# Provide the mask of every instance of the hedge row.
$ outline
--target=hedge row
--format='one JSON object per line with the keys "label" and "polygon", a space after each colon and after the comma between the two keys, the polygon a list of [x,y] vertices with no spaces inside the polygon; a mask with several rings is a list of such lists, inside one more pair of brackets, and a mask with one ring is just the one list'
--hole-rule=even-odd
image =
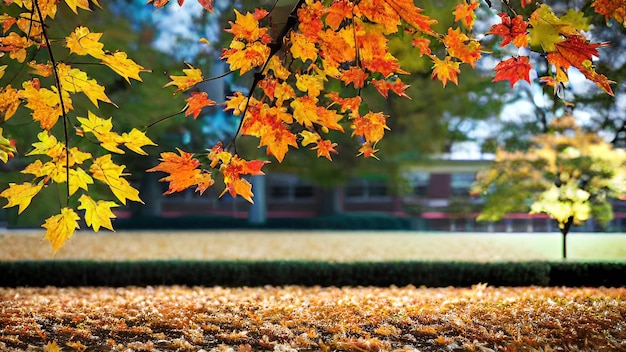
{"label": "hedge row", "polygon": [[395,217],[382,214],[342,214],[340,215],[313,217],[269,218],[263,224],[252,224],[245,219],[222,216],[188,216],[172,218],[154,217],[135,217],[124,219],[116,219],[115,224],[116,229],[121,230],[154,229],[264,229],[305,229],[317,230],[321,229],[344,230],[411,230],[411,220],[407,218]]}
{"label": "hedge row", "polygon": [[487,283],[493,286],[608,286],[619,287],[626,286],[626,263],[526,262],[481,263],[465,262],[371,262],[337,263],[310,261],[149,261],[127,262],[65,261],[19,261],[15,262],[0,262],[0,287],[36,286],[40,287],[49,286],[67,287],[72,286],[108,286],[113,287],[159,285],[214,286],[236,287],[241,286],[287,285],[320,286],[404,286],[409,285],[435,287],[457,286],[464,287],[479,283]]}

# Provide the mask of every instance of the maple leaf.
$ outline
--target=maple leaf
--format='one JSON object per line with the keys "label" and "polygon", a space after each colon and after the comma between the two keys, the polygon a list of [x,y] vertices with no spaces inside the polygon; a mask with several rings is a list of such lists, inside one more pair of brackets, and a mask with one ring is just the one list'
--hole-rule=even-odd
{"label": "maple leaf", "polygon": [[379,151],[378,149],[374,149],[371,143],[367,142],[362,144],[358,151],[357,157],[362,155],[367,158],[372,157],[378,160],[380,159],[374,154]]}
{"label": "maple leaf", "polygon": [[13,142],[3,136],[3,129],[4,128],[0,127],[0,160],[5,163],[7,163],[9,158],[13,158],[15,153],[17,152]]}
{"label": "maple leaf", "polygon": [[604,16],[607,24],[611,18],[615,19],[617,22],[626,27],[626,4],[621,0],[594,0],[591,5],[594,9],[596,13]]}
{"label": "maple leaf", "polygon": [[5,121],[10,119],[15,113],[19,107],[21,103],[21,101],[17,90],[11,87],[10,84],[5,87],[0,87],[0,114],[2,114]]}
{"label": "maple leaf", "polygon": [[74,53],[81,56],[88,55],[98,59],[103,58],[104,54],[103,48],[104,44],[100,43],[99,41],[102,36],[102,33],[92,33],[87,27],[79,26],[75,30],[69,37],[66,37],[66,46],[70,51],[70,53]]}
{"label": "maple leaf", "polygon": [[528,32],[527,30],[528,24],[520,14],[512,18],[508,14],[502,13],[497,15],[502,19],[500,24],[493,25],[487,33],[502,36],[502,41],[499,46],[503,47],[512,42],[516,47],[524,47],[528,45]]}
{"label": "maple leaf", "polygon": [[292,32],[290,35],[290,51],[294,59],[299,59],[304,62],[308,60],[315,61],[318,56],[318,50],[314,42],[310,41],[305,35],[297,32]]}
{"label": "maple leaf", "polygon": [[329,140],[319,139],[316,143],[316,145],[312,148],[310,149],[318,151],[317,152],[317,156],[320,157],[325,157],[329,160],[332,161],[331,154],[330,156],[331,153],[338,154],[338,152],[333,148],[337,146],[337,143],[333,143],[333,142]]}
{"label": "maple leaf", "polygon": [[183,70],[184,76],[169,76],[172,81],[167,83],[163,86],[164,88],[173,85],[177,87],[177,91],[183,91],[188,89],[203,81],[204,80],[203,75],[201,70],[196,68],[189,64],[187,64],[188,68]]}
{"label": "maple leaf", "polygon": [[62,89],[70,93],[83,92],[96,107],[98,107],[98,101],[102,101],[108,103],[112,103],[105,93],[105,88],[97,83],[96,79],[89,79],[86,73],[78,69],[70,67],[71,66],[61,63],[57,64],[57,71]]}
{"label": "maple leaf", "polygon": [[111,154],[106,154],[94,160],[94,161],[90,168],[90,171],[94,178],[102,182],[107,185],[115,196],[125,205],[127,199],[133,201],[143,203],[139,197],[139,191],[130,185],[126,179],[122,178],[123,174],[122,173],[125,167],[124,165],[118,165],[112,162],[111,158]]}
{"label": "maple leaf", "polygon": [[186,99],[187,105],[185,110],[185,116],[192,114],[195,120],[198,117],[204,107],[215,106],[216,102],[208,98],[208,93],[204,92],[192,92],[190,97]]}
{"label": "maple leaf", "polygon": [[455,16],[455,21],[461,21],[465,28],[472,30],[476,16],[474,12],[479,7],[479,2],[475,1],[471,1],[470,3],[463,2],[457,5],[453,13]]}
{"label": "maple leaf", "polygon": [[448,28],[448,33],[444,36],[443,41],[447,48],[449,55],[459,59],[463,62],[470,64],[474,69],[475,63],[481,56],[480,51],[480,43],[473,39],[469,38],[466,34],[461,32],[459,28],[454,29]]}
{"label": "maple leaf", "polygon": [[0,37],[0,52],[9,52],[9,57],[16,60],[21,63],[25,61],[27,53],[26,49],[32,46],[34,43],[27,38],[21,36],[15,32],[11,32],[8,36]]}
{"label": "maple leaf", "polygon": [[[556,66],[563,76],[566,76],[566,70],[573,66],[577,68],[580,72],[584,74],[586,78],[594,82],[609,95],[614,96],[610,85],[611,81],[603,75],[597,73],[593,68],[592,61],[594,56],[598,56],[597,48],[608,45],[603,43],[597,44],[589,43],[583,36],[568,36],[566,40],[555,44],[555,51],[547,54],[546,58],[548,62]],[[566,81],[566,78],[561,77],[560,81]]]}
{"label": "maple leaf", "polygon": [[246,180],[241,178],[242,175],[261,175],[265,174],[260,169],[268,162],[257,160],[247,161],[241,158],[236,155],[232,155],[227,163],[223,163],[220,167],[220,172],[222,173],[226,187],[220,195],[221,198],[227,191],[233,198],[239,195],[251,203],[253,203],[252,185]]}
{"label": "maple leaf", "polygon": [[352,136],[357,136],[365,138],[366,141],[374,144],[384,137],[384,130],[390,130],[386,123],[387,116],[381,113],[369,112],[365,116],[353,118],[353,122],[351,126],[353,130]]}
{"label": "maple leaf", "polygon": [[53,253],[56,253],[61,246],[70,238],[71,238],[75,230],[79,228],[78,221],[81,218],[70,208],[64,206],[60,214],[49,217],[41,227],[46,228],[45,238],[52,244]]}
{"label": "maple leaf", "polygon": [[52,76],[53,72],[53,69],[51,64],[49,63],[45,64],[41,63],[38,63],[34,61],[30,61],[28,65],[29,67],[33,68],[33,72],[32,70],[31,73],[39,75],[43,77],[48,77]]}
{"label": "maple leaf", "polygon": [[355,88],[363,88],[365,81],[369,76],[369,74],[359,67],[353,66],[349,69],[343,71],[340,78],[345,84],[346,86],[352,83]]}
{"label": "maple leaf", "polygon": [[434,55],[430,56],[434,64],[432,74],[432,79],[439,79],[445,88],[448,81],[450,81],[458,85],[458,75],[460,72],[460,64],[458,61],[454,61],[450,56],[446,56],[446,57],[443,61]]}
{"label": "maple leaf", "polygon": [[65,0],[65,2],[72,11],[76,14],[78,13],[76,8],[80,8],[86,10],[91,11],[89,4],[89,0]]}
{"label": "maple leaf", "polygon": [[404,91],[410,86],[404,84],[399,78],[395,78],[392,83],[390,80],[381,80],[373,79],[371,83],[372,83],[377,90],[383,97],[387,98],[389,90],[390,90],[399,96],[404,97],[411,99]]}
{"label": "maple leaf", "polygon": [[46,352],[61,352],[61,347],[58,346],[55,341],[51,341],[53,342],[48,342],[47,344],[43,346],[43,351]]}
{"label": "maple leaf", "polygon": [[267,34],[267,28],[259,28],[258,20],[253,13],[248,12],[244,15],[240,13],[237,9],[234,10],[236,17],[235,22],[229,21],[231,28],[229,29],[225,29],[226,32],[233,34],[234,37],[233,40],[242,40],[250,43],[254,42],[263,36]]}
{"label": "maple leaf", "polygon": [[300,132],[300,136],[302,136],[302,139],[300,143],[303,147],[313,143],[313,144],[317,144],[321,137],[318,133],[309,131],[307,130],[303,130],[305,131]]}
{"label": "maple leaf", "polygon": [[6,208],[12,207],[18,205],[18,214],[21,214],[30,204],[32,200],[39,192],[43,188],[43,184],[34,185],[26,182],[21,184],[9,183],[9,187],[0,193],[0,196],[5,198],[8,200],[8,204],[3,207]]}
{"label": "maple leaf", "polygon": [[330,7],[327,8],[325,22],[332,30],[336,31],[344,20],[353,18],[354,5],[351,1],[345,0],[337,0],[332,3]]}
{"label": "maple leaf", "polygon": [[88,185],[92,184],[94,183],[93,178],[86,173],[82,168],[78,168],[74,169],[69,169],[69,179],[68,183],[69,187],[69,192],[70,196],[74,194],[79,188],[88,191]]}
{"label": "maple leaf", "polygon": [[100,145],[107,150],[115,153],[124,154],[124,151],[117,147],[123,142],[121,136],[115,132],[111,131],[113,125],[110,118],[105,120],[99,117],[90,111],[88,111],[88,118],[81,117],[77,117],[77,119],[81,124],[81,128],[78,133],[92,133],[101,144]]}
{"label": "maple leaf", "polygon": [[179,155],[171,152],[167,152],[161,153],[160,163],[156,166],[145,171],[152,172],[161,171],[170,175],[159,180],[163,182],[169,182],[168,190],[163,194],[170,194],[176,192],[180,192],[192,186],[196,186],[196,190],[201,194],[215,182],[211,177],[210,173],[205,172],[199,168],[200,162],[194,158],[194,154],[185,152],[177,148]]}
{"label": "maple leaf", "polygon": [[135,128],[134,128],[128,133],[124,132],[120,137],[120,141],[125,147],[134,152],[140,155],[149,155],[142,148],[146,146],[156,146],[156,144],[142,132]]}
{"label": "maple leaf", "polygon": [[105,53],[105,55],[101,57],[102,63],[110,68],[115,72],[126,80],[130,85],[130,77],[138,81],[143,81],[139,74],[142,72],[151,72],[151,70],[144,69],[144,67],[136,63],[131,59],[128,58],[126,53],[118,51],[113,53]]}
{"label": "maple leaf", "polygon": [[313,99],[319,96],[320,92],[324,89],[324,81],[327,79],[323,76],[315,74],[296,74],[296,88],[303,92],[307,92],[309,97]]}
{"label": "maple leaf", "polygon": [[530,71],[532,67],[529,62],[529,56],[521,56],[519,57],[512,57],[508,59],[497,64],[495,68],[496,74],[493,80],[493,82],[505,80],[508,80],[511,86],[512,87],[516,82],[520,80],[524,80],[530,83]]}
{"label": "maple leaf", "polygon": [[270,54],[270,48],[266,45],[258,41],[251,44],[247,45],[239,41],[233,41],[231,45],[231,49],[223,51],[220,57],[222,59],[226,59],[226,62],[230,65],[230,69],[234,71],[239,70],[242,75],[253,68],[260,67],[264,65]]}
{"label": "maple leaf", "polygon": [[85,210],[85,214],[84,218],[87,226],[91,227],[97,233],[101,227],[114,231],[111,221],[111,219],[116,218],[116,216],[111,210],[112,207],[116,207],[118,206],[115,202],[99,200],[97,202],[87,195],[82,195],[79,199],[80,205],[76,208],[79,210]]}
{"label": "maple leaf", "polygon": [[413,46],[418,48],[420,52],[420,56],[426,55],[430,55],[431,54],[431,50],[429,46],[430,44],[430,40],[426,38],[416,38],[411,41],[412,46]]}
{"label": "maple leaf", "polygon": [[206,11],[213,12],[213,0],[198,0],[198,2]]}
{"label": "maple leaf", "polygon": [[[27,101],[26,107],[32,110],[31,116],[34,120],[39,122],[42,129],[50,130],[62,115],[62,111],[58,91],[54,85],[51,90],[44,88],[40,88],[37,78],[32,80],[24,82],[22,90],[18,91],[19,98]],[[61,96],[63,97],[64,107],[67,111],[73,109],[72,103],[68,93],[63,90]]]}
{"label": "maple leaf", "polygon": [[293,109],[293,117],[299,124],[308,128],[311,128],[314,123],[318,122],[317,109],[316,101],[308,96],[304,96],[302,97],[298,97],[291,102],[290,105]]}

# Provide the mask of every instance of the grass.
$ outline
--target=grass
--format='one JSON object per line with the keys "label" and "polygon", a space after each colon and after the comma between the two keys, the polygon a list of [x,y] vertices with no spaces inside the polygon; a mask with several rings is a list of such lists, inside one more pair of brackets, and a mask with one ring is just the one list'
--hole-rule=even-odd
{"label": "grass", "polygon": [[[199,231],[103,232],[95,233],[84,231],[76,233],[56,254],[52,253],[50,245],[45,240],[43,231],[0,231],[0,261],[23,260],[72,259],[111,260],[119,261],[161,259],[215,260],[228,259],[266,260],[283,259],[323,260],[340,262],[359,261],[421,260],[472,261],[484,262],[497,261],[554,260],[561,259],[561,235],[557,233],[479,233],[415,232],[377,232],[355,231],[351,232],[311,231]],[[573,233],[568,236],[568,258],[572,260],[603,261],[626,261],[626,234],[602,233]]]}

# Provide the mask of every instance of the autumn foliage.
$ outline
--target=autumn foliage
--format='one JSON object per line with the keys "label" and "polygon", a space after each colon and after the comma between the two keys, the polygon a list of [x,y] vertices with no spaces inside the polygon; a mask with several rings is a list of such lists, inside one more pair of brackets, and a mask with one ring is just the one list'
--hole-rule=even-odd
{"label": "autumn foliage", "polygon": [[[225,33],[232,39],[220,54],[232,73],[243,75],[249,72],[253,77],[249,92],[237,92],[226,98],[190,91],[199,83],[210,80],[199,67],[188,64],[181,75],[172,75],[164,88],[188,95],[181,112],[196,119],[204,107],[218,105],[241,119],[238,134],[257,137],[261,149],[280,163],[292,149],[306,148],[330,161],[341,147],[331,139],[331,132],[348,133],[360,142],[359,156],[377,158],[377,143],[384,137],[389,116],[371,109],[361,95],[363,89],[372,86],[385,98],[391,95],[407,97],[403,76],[407,74],[389,48],[389,38],[396,35],[410,35],[416,55],[428,57],[432,62],[432,79],[458,84],[462,69],[473,69],[486,52],[478,38],[484,34],[500,37],[500,45],[526,48],[528,52],[540,53],[554,70],[540,81],[558,88],[568,84],[568,70],[573,67],[611,96],[611,81],[593,68],[593,60],[608,43],[591,43],[585,35],[590,26],[584,14],[573,9],[558,15],[550,6],[526,0],[520,4],[531,11],[527,16],[517,13],[507,0],[501,4],[500,22],[482,34],[474,29],[478,7],[492,8],[492,2],[460,1],[452,13],[455,25],[440,32],[435,29],[438,21],[411,0],[299,0],[284,23],[274,23],[271,9],[237,10]],[[22,183],[12,183],[0,193],[8,202],[5,207],[17,206],[21,214],[41,190],[54,184],[65,190],[58,214],[45,220],[46,236],[56,251],[74,232],[81,220],[95,231],[103,227],[112,230],[113,208],[130,201],[141,202],[138,191],[129,181],[125,165],[118,164],[114,155],[129,152],[146,155],[144,148],[154,145],[144,129],[117,130],[114,117],[104,117],[98,112],[100,104],[113,104],[102,87],[88,72],[104,67],[131,84],[139,84],[150,71],[121,51],[105,47],[100,39],[107,34],[94,32],[85,26],[78,26],[62,40],[51,40],[48,30],[64,20],[57,14],[58,6],[68,6],[75,13],[101,6],[97,1],[4,0],[8,12],[0,15],[3,25],[0,47],[2,53],[0,99],[2,119],[0,130],[0,160],[5,163],[19,153],[33,160],[21,171],[30,178]],[[192,187],[201,193],[214,184],[218,173],[224,184],[224,192],[253,202],[253,190],[245,176],[262,174],[265,161],[244,159],[237,152],[234,141],[224,141],[200,153],[181,150],[162,153],[158,164],[147,171],[166,173],[162,181],[169,183],[168,194]],[[508,81],[512,87],[519,81],[531,82],[532,60],[521,54],[504,58],[495,66],[494,81]],[[15,114],[29,114],[42,131],[32,138],[32,149],[18,152],[10,138],[12,125],[8,122]],[[624,24],[624,1],[595,1],[590,6],[607,20]],[[74,110],[73,100],[78,93],[86,96],[93,106],[85,111]],[[30,77],[23,81],[16,80],[13,70],[30,67]],[[170,6],[167,0],[150,0],[155,7]],[[212,0],[198,0],[207,11],[212,11]],[[93,191],[103,185],[108,188],[109,194]]]}

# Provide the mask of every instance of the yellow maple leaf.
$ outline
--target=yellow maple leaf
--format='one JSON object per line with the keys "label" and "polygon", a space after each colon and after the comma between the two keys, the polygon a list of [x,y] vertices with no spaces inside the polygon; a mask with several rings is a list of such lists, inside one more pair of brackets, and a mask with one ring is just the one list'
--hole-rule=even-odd
{"label": "yellow maple leaf", "polygon": [[96,107],[98,107],[98,101],[102,101],[108,103],[112,103],[105,93],[105,88],[97,83],[96,79],[90,79],[85,72],[62,63],[59,63],[57,67],[60,82],[63,90],[72,93],[83,92]]}
{"label": "yellow maple leaf", "polygon": [[69,169],[69,192],[71,196],[80,188],[88,192],[88,185],[94,183],[93,178],[88,174],[81,168],[74,169]]}
{"label": "yellow maple leaf", "polygon": [[[54,86],[50,89],[38,87],[38,80],[23,82],[23,89],[18,92],[18,97],[27,101],[26,107],[32,110],[31,115],[34,121],[38,121],[42,129],[50,130],[56,123],[59,117],[63,115],[58,91]],[[72,103],[68,91],[62,90],[63,106],[66,112],[73,109]]]}
{"label": "yellow maple leaf", "polygon": [[111,131],[113,125],[110,118],[106,119],[101,118],[90,111],[88,111],[88,118],[81,117],[77,117],[77,119],[81,124],[78,134],[85,133],[92,133],[101,144],[102,147],[109,151],[120,154],[124,154],[124,151],[118,148],[119,144],[123,143],[122,138],[118,133]]}
{"label": "yellow maple leaf", "polygon": [[75,230],[79,228],[78,221],[81,218],[70,208],[66,207],[62,209],[60,214],[49,217],[42,226],[46,231],[45,236],[52,245],[53,252],[56,252],[73,234]]}
{"label": "yellow maple leaf", "polygon": [[43,351],[46,352],[61,352],[61,347],[58,346],[55,341],[51,341],[53,342],[48,342],[47,344],[43,346]]}
{"label": "yellow maple leaf", "polygon": [[77,8],[80,8],[86,10],[91,11],[88,0],[65,0],[66,3],[70,8],[73,12],[77,14]]}
{"label": "yellow maple leaf", "polygon": [[142,132],[135,128],[133,128],[130,133],[123,133],[120,140],[127,148],[138,154],[143,155],[148,155],[141,147],[152,145],[150,146],[156,146],[156,144]]}
{"label": "yellow maple leaf", "polygon": [[21,184],[10,183],[8,188],[1,192],[0,196],[6,198],[9,203],[2,208],[8,208],[17,205],[19,206],[18,210],[18,214],[20,214],[30,205],[31,201],[38,193],[43,187],[43,184],[34,185],[26,182]]}
{"label": "yellow maple leaf", "polygon": [[66,37],[66,46],[71,52],[81,56],[88,55],[101,60],[104,56],[103,45],[99,41],[103,33],[92,33],[87,27],[79,26],[75,30],[69,37]]}
{"label": "yellow maple leaf", "polygon": [[85,221],[87,225],[93,228],[94,232],[98,232],[101,226],[112,231],[114,230],[110,219],[116,218],[116,216],[111,210],[112,207],[116,207],[118,206],[115,202],[99,200],[97,202],[87,195],[82,195],[79,199],[80,205],[76,208],[79,210],[85,210]]}
{"label": "yellow maple leaf", "polygon": [[142,80],[139,74],[142,72],[151,72],[151,70],[144,69],[144,67],[136,63],[131,59],[128,58],[126,52],[118,52],[120,51],[111,54],[107,53],[102,58],[102,63],[110,68],[115,72],[126,80],[130,84],[129,78],[132,78],[138,81],[142,81]]}
{"label": "yellow maple leaf", "polygon": [[106,154],[94,160],[94,162],[90,168],[93,177],[107,185],[115,196],[126,206],[126,199],[133,201],[143,203],[139,197],[139,191],[130,185],[128,181],[122,177],[122,173],[125,167],[124,165],[118,165],[112,162],[111,158],[111,154]]}
{"label": "yellow maple leaf", "polygon": [[203,75],[201,70],[187,64],[188,68],[183,70],[184,76],[169,76],[172,81],[168,83],[163,86],[164,88],[173,85],[177,87],[177,91],[182,91],[186,90],[203,81]]}

